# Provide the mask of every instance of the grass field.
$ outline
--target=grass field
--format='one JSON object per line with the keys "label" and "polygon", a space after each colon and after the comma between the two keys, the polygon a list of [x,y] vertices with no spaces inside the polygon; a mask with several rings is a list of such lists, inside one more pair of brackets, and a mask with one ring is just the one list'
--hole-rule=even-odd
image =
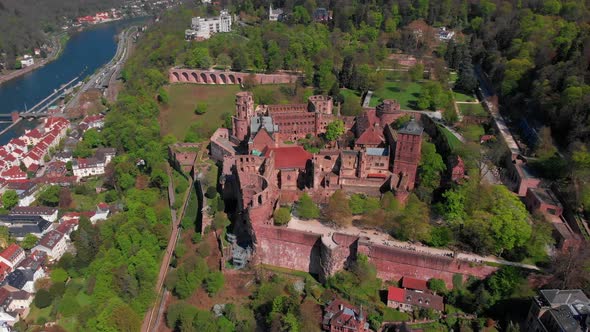
{"label": "grass field", "polygon": [[[169,104],[160,106],[161,135],[172,134],[180,140],[184,139],[191,125],[197,121],[201,121],[209,127],[215,129],[221,126],[227,114],[235,114],[235,94],[241,90],[238,85],[208,85],[186,84],[176,84],[165,87],[169,95]],[[310,93],[307,88],[287,91],[290,85],[258,85],[253,90],[255,102],[271,104],[299,103],[303,102]],[[207,107],[207,113],[198,116],[194,111],[198,103],[205,103]],[[291,95],[294,91],[296,95]]]}
{"label": "grass field", "polygon": [[466,94],[462,92],[457,90],[453,90],[454,97],[455,101],[466,102],[478,101],[474,94]]}
{"label": "grass field", "polygon": [[473,116],[486,117],[488,114],[480,103],[476,103],[478,104],[457,104],[460,110],[463,115],[469,115]]}
{"label": "grass field", "polygon": [[452,150],[454,151],[463,144],[456,136],[443,126],[439,126],[439,128],[446,138]]}
{"label": "grass field", "polygon": [[[223,123],[224,113],[233,114],[235,106],[235,94],[240,91],[239,85],[199,85],[185,84],[183,85],[172,85],[165,88],[169,95],[169,104],[161,106],[160,111],[160,122],[162,135],[171,134],[181,140],[184,138],[192,123],[201,120],[209,126],[217,128]],[[207,113],[200,115],[195,114],[194,111],[198,103],[203,103],[207,104]]]}
{"label": "grass field", "polygon": [[421,90],[422,83],[416,82],[388,81],[387,80],[382,88],[375,91],[371,99],[370,106],[373,107],[377,106],[383,99],[396,99],[400,104],[402,109],[408,110],[411,109],[418,109],[416,104]]}

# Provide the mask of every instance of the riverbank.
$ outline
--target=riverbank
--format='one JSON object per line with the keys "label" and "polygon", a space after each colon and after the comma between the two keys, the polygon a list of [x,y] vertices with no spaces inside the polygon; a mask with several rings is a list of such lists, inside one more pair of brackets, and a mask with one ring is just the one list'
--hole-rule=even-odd
{"label": "riverbank", "polygon": [[52,45],[53,43],[52,52],[45,58],[40,60],[34,64],[30,66],[17,70],[15,70],[9,73],[4,75],[0,75],[0,85],[6,82],[31,72],[55,60],[62,54],[66,44],[69,39],[68,33],[62,33],[57,35],[50,38]]}
{"label": "riverbank", "polygon": [[[70,32],[74,31],[81,32],[88,28],[96,27],[100,25],[111,23],[118,21],[124,20],[122,17],[117,19],[112,19],[91,25],[85,28],[72,29],[62,32],[50,37],[50,41],[52,44],[52,52],[45,58],[40,60],[31,66],[16,70],[14,70],[6,74],[0,76],[0,85],[11,80],[19,77],[38,69],[59,58],[62,54],[70,37]],[[134,19],[133,17],[128,19]]]}

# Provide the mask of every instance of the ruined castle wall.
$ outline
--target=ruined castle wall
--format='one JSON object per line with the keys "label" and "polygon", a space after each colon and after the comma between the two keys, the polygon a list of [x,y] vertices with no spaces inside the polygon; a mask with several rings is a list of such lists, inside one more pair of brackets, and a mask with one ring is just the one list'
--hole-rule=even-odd
{"label": "ruined castle wall", "polygon": [[444,280],[448,288],[452,288],[452,279],[455,274],[461,274],[465,280],[469,275],[482,279],[494,272],[498,268],[461,261],[448,257],[430,255],[400,248],[391,247],[370,243],[355,236],[337,233],[322,236],[318,234],[274,226],[269,224],[252,224],[256,240],[256,254],[260,263],[318,274],[322,281],[349,266],[356,258],[358,253],[365,254],[376,267],[378,276],[385,280],[398,280],[404,276],[427,280],[431,278],[438,278]]}
{"label": "ruined castle wall", "polygon": [[306,271],[313,274],[320,274],[320,246],[320,235],[296,230],[271,226],[252,224],[256,235],[256,254],[261,263],[276,266],[302,271]]}
{"label": "ruined castle wall", "polygon": [[461,274],[465,280],[468,276],[472,276],[482,279],[494,272],[498,268],[482,265],[471,265],[471,263],[457,260],[450,257],[438,256],[415,252],[404,249],[373,244],[359,240],[358,252],[367,255],[370,261],[376,266],[379,277],[385,280],[398,280],[404,276],[427,280],[431,278],[438,278],[444,280],[448,288],[453,288],[452,279],[454,274]]}

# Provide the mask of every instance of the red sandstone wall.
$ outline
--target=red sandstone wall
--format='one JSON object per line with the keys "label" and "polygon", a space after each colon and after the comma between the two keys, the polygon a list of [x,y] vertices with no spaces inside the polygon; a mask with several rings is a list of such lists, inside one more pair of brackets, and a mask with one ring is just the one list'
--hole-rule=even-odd
{"label": "red sandstone wall", "polygon": [[316,234],[276,227],[273,226],[253,225],[257,242],[256,249],[256,253],[259,257],[261,263],[271,265],[318,274],[320,273],[320,266],[319,262],[320,252],[320,236]]}
{"label": "red sandstone wall", "polygon": [[345,267],[347,262],[355,258],[358,252],[367,255],[372,263],[376,266],[379,277],[385,280],[398,280],[402,277],[407,276],[422,279],[438,278],[444,280],[448,288],[452,288],[452,279],[454,274],[459,273],[466,279],[468,275],[483,279],[495,271],[496,267],[474,265],[448,257],[427,255],[407,250],[368,243],[353,236],[335,233],[331,239],[339,246],[329,249],[321,243],[321,235],[268,225],[253,225],[257,243],[256,251],[261,263],[318,274],[324,273],[331,275]]}
{"label": "red sandstone wall", "polygon": [[[174,83],[212,84],[240,84],[251,74],[247,73],[226,71],[210,71],[202,70],[180,69],[173,68],[169,70],[169,82]],[[258,84],[280,84],[295,83],[299,77],[299,75],[287,73],[278,73],[276,74],[254,74],[253,76]]]}
{"label": "red sandstone wall", "polygon": [[378,276],[385,280],[399,280],[401,277],[406,276],[422,279],[438,278],[444,280],[448,288],[452,288],[452,279],[454,274],[458,273],[463,275],[465,280],[468,275],[483,279],[498,269],[494,267],[474,265],[473,267],[467,262],[460,261],[447,257],[431,256],[397,248],[365,243],[360,241],[358,251],[368,256],[370,261],[376,265]]}

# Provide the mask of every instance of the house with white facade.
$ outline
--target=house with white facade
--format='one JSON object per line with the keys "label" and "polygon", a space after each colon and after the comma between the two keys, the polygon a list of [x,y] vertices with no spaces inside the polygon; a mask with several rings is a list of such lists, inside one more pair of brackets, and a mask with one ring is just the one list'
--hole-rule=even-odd
{"label": "house with white facade", "polygon": [[64,234],[56,230],[52,230],[43,236],[33,250],[41,251],[46,252],[50,262],[55,261],[60,259],[66,251],[67,247],[67,243],[66,238]]}
{"label": "house with white facade", "polygon": [[35,293],[36,289],[34,283],[39,279],[45,277],[46,274],[43,268],[39,267],[37,270],[31,269],[17,269],[9,274],[5,279],[7,284],[15,288],[31,293]]}
{"label": "house with white facade", "polygon": [[39,216],[48,221],[53,222],[57,222],[58,213],[58,209],[56,208],[41,206],[30,206],[26,207],[22,206],[17,206],[12,209],[9,214],[15,216]]}
{"label": "house with white facade", "polygon": [[97,207],[95,214],[91,217],[90,216],[90,221],[94,224],[98,221],[107,219],[110,212],[109,205],[103,202],[98,204]]}
{"label": "house with white facade", "polygon": [[23,68],[28,67],[34,65],[34,58],[30,55],[24,55],[20,61],[21,65]]}
{"label": "house with white facade", "polygon": [[2,262],[9,266],[12,269],[19,265],[25,258],[25,253],[23,249],[17,244],[13,243],[0,253],[0,262]]}
{"label": "house with white facade", "polygon": [[279,8],[273,10],[272,5],[273,4],[270,4],[269,9],[269,21],[278,21],[280,16],[283,14],[283,10]]}
{"label": "house with white facade", "polygon": [[85,177],[101,175],[105,173],[105,169],[107,165],[111,162],[115,155],[117,151],[113,148],[100,148],[96,150],[96,151],[94,156],[89,158],[81,158],[75,159],[72,163],[72,169],[74,176],[78,179]]}

